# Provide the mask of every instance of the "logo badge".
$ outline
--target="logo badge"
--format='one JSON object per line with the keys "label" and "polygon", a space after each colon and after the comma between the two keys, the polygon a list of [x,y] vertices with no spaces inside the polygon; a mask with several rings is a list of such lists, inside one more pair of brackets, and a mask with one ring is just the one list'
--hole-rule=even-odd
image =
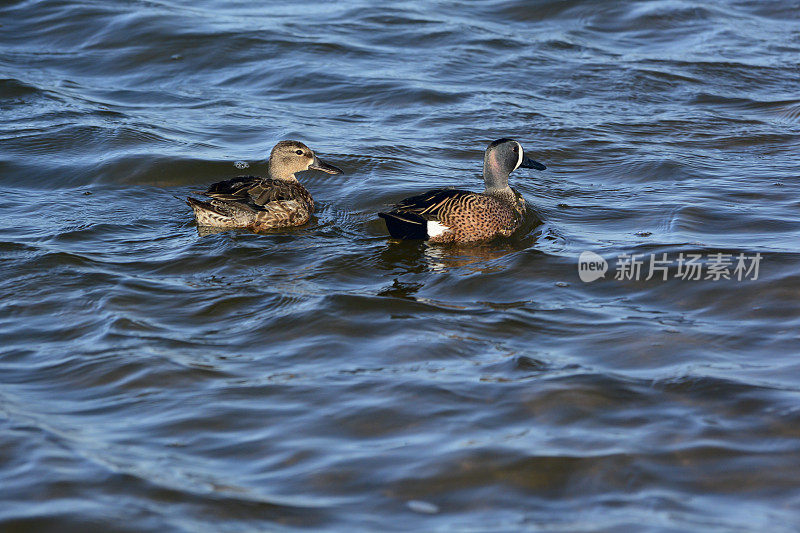
{"label": "logo badge", "polygon": [[591,282],[604,277],[604,276],[608,269],[608,263],[603,257],[591,251],[585,251],[580,254],[578,265],[578,271],[580,279],[584,282]]}

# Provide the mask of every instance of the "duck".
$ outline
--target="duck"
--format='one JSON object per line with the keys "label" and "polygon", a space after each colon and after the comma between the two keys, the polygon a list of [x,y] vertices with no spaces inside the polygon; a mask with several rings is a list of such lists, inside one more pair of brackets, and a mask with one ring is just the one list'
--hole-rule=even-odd
{"label": "duck", "polygon": [[510,187],[508,181],[510,173],[519,168],[546,170],[545,165],[526,156],[522,146],[518,141],[503,137],[490,143],[485,152],[483,170],[485,190],[479,193],[461,189],[445,188],[434,189],[402,200],[389,211],[377,214],[384,220],[391,237],[398,239],[420,239],[435,243],[473,243],[492,240],[501,237],[509,237],[523,225],[527,209],[525,200],[519,192]]}
{"label": "duck", "polygon": [[284,140],[277,143],[269,155],[268,177],[242,176],[214,183],[204,191],[195,193],[211,198],[203,201],[192,197],[186,199],[187,204],[193,209],[198,225],[222,228],[239,228],[260,231],[303,225],[309,221],[315,209],[313,197],[298,181],[295,174],[308,170],[317,170],[330,174],[341,174],[342,170],[319,159],[311,149],[302,142],[291,140]]}

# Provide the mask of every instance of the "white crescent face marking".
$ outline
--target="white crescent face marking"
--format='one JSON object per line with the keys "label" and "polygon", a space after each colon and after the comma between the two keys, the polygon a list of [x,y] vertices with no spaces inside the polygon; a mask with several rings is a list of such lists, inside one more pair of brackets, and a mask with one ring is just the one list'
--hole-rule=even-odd
{"label": "white crescent face marking", "polygon": [[449,227],[439,223],[438,221],[428,221],[427,224],[426,230],[429,238],[435,237],[440,235],[444,233],[449,230]]}
{"label": "white crescent face marking", "polygon": [[514,170],[516,170],[521,164],[523,160],[523,149],[520,143],[516,141],[514,141],[517,145],[519,148],[518,157],[518,161],[516,165]]}

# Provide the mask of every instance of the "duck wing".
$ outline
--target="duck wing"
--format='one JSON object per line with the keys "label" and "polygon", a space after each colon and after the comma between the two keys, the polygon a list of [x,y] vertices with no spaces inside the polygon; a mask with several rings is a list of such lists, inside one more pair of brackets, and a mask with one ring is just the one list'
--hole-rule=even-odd
{"label": "duck wing", "polygon": [[261,207],[271,202],[280,201],[285,201],[301,199],[305,200],[303,193],[302,186],[293,182],[250,176],[241,176],[213,184],[201,194],[218,200],[229,201],[236,201]]}
{"label": "duck wing", "polygon": [[394,206],[391,212],[418,216],[428,220],[437,220],[443,209],[455,203],[456,204],[467,201],[468,197],[477,196],[477,194],[470,191],[457,189],[434,189],[426,192],[422,194],[404,199]]}
{"label": "duck wing", "polygon": [[247,198],[247,190],[259,182],[261,178],[253,176],[240,176],[234,178],[214,183],[205,190],[199,193],[220,200],[242,200]]}

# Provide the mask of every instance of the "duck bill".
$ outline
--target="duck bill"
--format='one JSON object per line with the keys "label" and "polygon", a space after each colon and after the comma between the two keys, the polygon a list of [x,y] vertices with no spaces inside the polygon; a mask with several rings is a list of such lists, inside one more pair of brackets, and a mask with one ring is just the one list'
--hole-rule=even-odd
{"label": "duck bill", "polygon": [[527,157],[523,157],[522,163],[520,165],[521,168],[526,168],[540,170],[545,170],[546,166],[539,162],[531,159]]}
{"label": "duck bill", "polygon": [[334,166],[324,162],[315,156],[313,162],[309,165],[309,169],[318,170],[330,174],[341,174],[342,170]]}

